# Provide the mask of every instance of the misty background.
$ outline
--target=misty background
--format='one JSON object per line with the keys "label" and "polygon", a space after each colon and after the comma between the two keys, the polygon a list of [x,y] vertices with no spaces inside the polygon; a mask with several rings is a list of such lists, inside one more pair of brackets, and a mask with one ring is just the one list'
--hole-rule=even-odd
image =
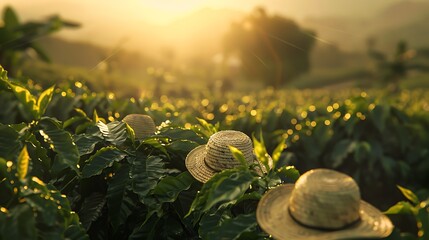
{"label": "misty background", "polygon": [[[309,70],[286,82],[285,87],[306,88],[357,86],[373,86],[374,73],[378,64],[368,52],[372,50],[378,54],[384,54],[386,59],[393,57],[400,41],[406,42],[407,52],[412,50],[415,61],[426,63],[429,32],[427,25],[429,21],[429,2],[414,0],[343,1],[339,0],[319,1],[315,0],[297,1],[161,1],[152,2],[132,0],[125,3],[114,1],[64,1],[41,0],[29,2],[24,0],[2,0],[0,7],[12,6],[22,21],[41,20],[55,14],[67,20],[81,24],[79,28],[65,29],[36,40],[51,59],[50,65],[37,61],[27,61],[23,70],[24,74],[36,79],[45,74],[58,81],[66,76],[94,83],[97,90],[117,91],[119,83],[129,88],[123,94],[136,96],[153,93],[154,91],[167,92],[178,88],[176,84],[180,84],[181,88],[190,88],[181,83],[198,83],[190,85],[197,90],[208,87],[214,88],[223,84],[225,88],[251,90],[251,86],[257,89],[265,85],[256,80],[250,86],[247,82],[250,77],[242,74],[243,59],[234,54],[227,56],[225,52],[225,36],[231,29],[232,24],[241,22],[258,7],[263,8],[268,16],[277,16],[294,21],[301,29],[312,31],[307,37],[312,39],[313,43],[305,53],[309,58]],[[412,73],[410,86],[427,78],[425,68],[420,68],[417,81]],[[295,44],[285,41],[284,44]]]}

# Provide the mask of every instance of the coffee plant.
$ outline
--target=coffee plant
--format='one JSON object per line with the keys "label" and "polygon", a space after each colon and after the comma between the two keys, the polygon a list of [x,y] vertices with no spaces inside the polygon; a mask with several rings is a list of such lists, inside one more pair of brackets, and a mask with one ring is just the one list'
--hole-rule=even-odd
{"label": "coffee plant", "polygon": [[[335,96],[302,92],[279,93],[269,89],[253,95],[227,96],[231,100],[223,101],[211,96],[191,96],[187,99],[162,97],[158,99],[117,99],[113,93],[93,93],[82,83],[74,82],[67,86],[53,86],[44,90],[36,82],[23,79],[9,79],[4,69],[0,68],[0,175],[0,239],[167,239],[266,239],[271,237],[260,229],[256,221],[255,211],[259,200],[266,191],[283,183],[294,183],[301,172],[320,167],[336,169],[352,176],[359,184],[363,198],[384,211],[402,199],[401,190],[412,203],[399,203],[385,213],[391,214],[403,212],[415,214],[418,231],[414,236],[421,237],[420,231],[426,231],[425,218],[419,215],[425,208],[420,200],[403,187],[398,192],[396,184],[421,192],[421,199],[427,198],[429,140],[426,133],[429,129],[427,97],[423,92],[405,92],[394,98],[369,98],[369,93],[353,91]],[[243,131],[253,138],[254,151],[259,163],[250,165],[243,161],[240,167],[222,171],[203,184],[194,179],[185,167],[185,158],[192,149],[207,142],[208,138],[217,131],[228,129]],[[136,140],[134,129],[120,119],[130,113],[139,113],[151,116],[158,126],[156,133]],[[411,234],[401,234],[399,225],[392,238],[415,237]],[[244,158],[239,149],[231,148],[232,155],[239,161]],[[418,102],[411,95],[420,97]]]}

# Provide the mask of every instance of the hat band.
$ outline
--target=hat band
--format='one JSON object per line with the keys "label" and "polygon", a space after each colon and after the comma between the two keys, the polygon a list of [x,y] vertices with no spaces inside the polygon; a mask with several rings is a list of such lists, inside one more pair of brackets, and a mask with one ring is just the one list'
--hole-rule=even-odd
{"label": "hat band", "polygon": [[313,226],[303,223],[295,218],[290,210],[289,206],[288,209],[288,213],[294,221],[303,226],[303,227],[310,228],[317,230],[326,231],[334,231],[343,230],[348,228],[356,224],[361,221],[361,218],[359,217],[355,220],[341,227],[337,228],[333,228],[323,227]]}

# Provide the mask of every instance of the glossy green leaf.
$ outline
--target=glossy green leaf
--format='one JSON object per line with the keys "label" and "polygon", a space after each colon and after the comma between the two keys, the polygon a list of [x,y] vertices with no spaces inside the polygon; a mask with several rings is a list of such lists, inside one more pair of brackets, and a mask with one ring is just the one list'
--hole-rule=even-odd
{"label": "glossy green leaf", "polygon": [[74,143],[70,133],[60,128],[59,124],[53,120],[49,118],[44,118],[40,123],[43,129],[44,130],[40,130],[40,134],[44,137],[44,140],[50,144],[52,149],[58,154],[58,159],[57,159],[76,172],[79,173],[77,166],[79,159],[79,152],[75,143]]}
{"label": "glossy green leaf", "polygon": [[195,180],[189,172],[184,172],[176,176],[168,176],[162,179],[156,186],[153,191],[153,194],[162,202],[174,202],[177,198],[180,193],[185,190],[188,190],[192,184]]}
{"label": "glossy green leaf", "polygon": [[273,152],[272,155],[272,159],[274,167],[280,158],[281,154],[286,147],[286,145],[284,141],[282,140],[276,147]]}
{"label": "glossy green leaf", "polygon": [[417,196],[418,195],[416,195],[410,190],[406,188],[402,187],[398,185],[397,186],[398,188],[405,197],[415,205],[419,204],[420,202],[420,201]]}
{"label": "glossy green leaf", "polygon": [[10,127],[5,125],[0,125],[0,157],[2,157],[6,159],[13,159],[17,156],[19,152],[22,147],[21,143],[19,139],[19,135],[17,131]]}
{"label": "glossy green leaf", "polygon": [[167,152],[171,154],[181,155],[186,156],[190,151],[198,146],[199,146],[199,144],[195,142],[186,140],[177,140],[170,143],[165,146],[167,148]]}
{"label": "glossy green leaf", "polygon": [[107,201],[108,211],[110,222],[114,229],[116,229],[120,226],[124,224],[126,220],[133,210],[133,203],[127,195],[127,187],[131,180],[129,174],[130,169],[128,165],[124,165],[114,173],[115,174],[108,183],[107,194]]}
{"label": "glossy green leaf", "polygon": [[88,178],[97,175],[101,174],[103,170],[107,168],[112,166],[114,162],[118,162],[123,159],[127,156],[124,152],[115,147],[109,146],[110,147],[105,147],[99,150],[93,155],[88,159],[86,164],[83,168],[82,173],[82,177],[84,178]]}
{"label": "glossy green leaf", "polygon": [[193,213],[197,215],[194,218],[194,223],[198,221],[202,213],[206,212],[213,207],[218,204],[223,204],[232,203],[236,201],[244,195],[249,188],[251,184],[255,179],[250,171],[244,171],[240,169],[236,168],[237,169],[231,169],[225,170],[215,175],[207,182],[203,186],[193,201],[189,211],[186,216],[189,216]]}
{"label": "glossy green leaf", "polygon": [[126,140],[128,136],[127,129],[125,123],[116,121],[106,124],[100,121],[96,123],[102,134],[106,140],[117,146],[119,146],[123,144]]}
{"label": "glossy green leaf", "polygon": [[27,138],[27,149],[31,159],[33,159],[33,164],[34,164],[32,169],[33,173],[32,175],[34,175],[38,176],[38,174],[42,174],[48,172],[51,166],[51,160],[47,155],[47,149],[45,149],[39,141],[34,134],[29,134]]}
{"label": "glossy green leaf", "polygon": [[224,220],[219,227],[218,226],[215,230],[208,234],[207,238],[208,240],[213,239],[213,240],[220,239],[229,239],[234,240],[240,238],[241,235],[245,233],[254,230],[258,226],[255,213],[251,213],[249,214],[243,214],[236,217]]}
{"label": "glossy green leaf", "polygon": [[81,134],[79,135],[75,135],[74,137],[74,141],[77,147],[79,152],[79,156],[81,156],[92,153],[94,151],[95,147],[97,144],[102,142],[104,140],[103,139],[97,136],[85,134]]}
{"label": "glossy green leaf", "polygon": [[130,175],[131,175],[133,191],[139,196],[140,200],[144,203],[144,200],[148,193],[154,189],[159,181],[166,175],[166,171],[164,168],[164,163],[160,157],[154,156],[147,157],[142,152],[137,152],[137,155],[135,159],[132,164]]}
{"label": "glossy green leaf", "polygon": [[271,169],[273,166],[273,161],[271,157],[269,157],[269,156],[266,149],[265,144],[262,133],[261,131],[260,136],[260,141],[253,135],[252,134],[252,138],[254,146],[254,151],[257,158],[260,162],[264,165],[265,169]]}
{"label": "glossy green leaf", "polygon": [[410,214],[414,215],[416,212],[416,211],[412,205],[408,202],[402,201],[396,204],[388,209],[388,210],[383,213],[386,214]]}
{"label": "glossy green leaf", "polygon": [[283,181],[289,183],[295,183],[298,179],[300,176],[300,174],[298,170],[293,166],[284,166],[278,170],[278,174],[282,180]]}
{"label": "glossy green leaf", "polygon": [[43,116],[46,110],[49,103],[51,102],[54,90],[54,86],[51,87],[44,91],[42,93],[39,97],[37,103],[38,111],[39,116]]}
{"label": "glossy green leaf", "polygon": [[106,201],[106,197],[104,194],[97,192],[93,192],[89,197],[85,198],[85,199],[78,213],[83,226],[87,231],[91,226],[91,224],[95,221],[101,216],[103,207],[105,206]]}
{"label": "glossy green leaf", "polygon": [[198,121],[201,126],[201,133],[207,138],[208,138],[212,135],[218,131],[218,128],[215,126],[209,123],[205,120],[200,118],[197,118]]}
{"label": "glossy green leaf", "polygon": [[21,151],[18,157],[17,164],[17,168],[18,178],[22,180],[26,178],[29,166],[30,158],[26,146],[24,146],[24,147]]}
{"label": "glossy green leaf", "polygon": [[137,148],[143,147],[141,146],[147,145],[152,147],[160,151],[166,155],[166,156],[170,156],[169,155],[166,149],[164,143],[163,145],[158,137],[147,137],[149,138],[145,138],[141,143],[141,145]]}
{"label": "glossy green leaf", "polygon": [[208,210],[217,204],[222,204],[228,202],[234,201],[243,196],[245,192],[249,189],[250,185],[254,179],[254,176],[250,172],[246,171],[238,171],[224,178],[219,180],[215,183],[213,187],[208,193],[207,201],[203,210],[206,211]]}
{"label": "glossy green leaf", "polygon": [[32,115],[33,119],[39,119],[40,117],[39,112],[39,108],[36,102],[36,98],[29,92],[29,90],[24,87],[11,82],[8,82],[9,87],[10,87],[19,101],[30,114]]}

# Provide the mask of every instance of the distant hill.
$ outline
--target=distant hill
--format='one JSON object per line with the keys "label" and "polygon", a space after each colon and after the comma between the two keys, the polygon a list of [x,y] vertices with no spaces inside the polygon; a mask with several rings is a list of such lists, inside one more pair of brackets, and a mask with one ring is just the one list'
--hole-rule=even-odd
{"label": "distant hill", "polygon": [[99,61],[106,57],[107,49],[100,47],[87,43],[70,41],[59,38],[53,37],[48,37],[40,40],[38,42],[47,53],[47,54],[52,61],[56,63],[80,67],[89,68],[95,67]]}
{"label": "distant hill", "polygon": [[150,60],[146,59],[141,53],[122,50],[117,50],[99,46],[89,43],[65,40],[57,37],[48,37],[37,40],[41,47],[45,50],[51,61],[57,64],[79,67],[90,69],[96,68],[100,62],[105,61],[111,67],[117,67],[125,70],[126,69],[137,68]]}
{"label": "distant hill", "polygon": [[421,47],[429,45],[427,41],[429,34],[429,1],[415,1],[409,0],[395,3],[385,9],[375,16],[367,19],[363,18],[358,18],[338,17],[332,16],[328,17],[308,18],[304,19],[300,24],[316,30],[318,37],[328,42],[336,44],[340,49],[349,51],[364,50],[366,47],[366,40],[370,37],[376,37],[379,47],[385,50],[392,50],[398,41],[403,40],[407,41],[411,47]]}

